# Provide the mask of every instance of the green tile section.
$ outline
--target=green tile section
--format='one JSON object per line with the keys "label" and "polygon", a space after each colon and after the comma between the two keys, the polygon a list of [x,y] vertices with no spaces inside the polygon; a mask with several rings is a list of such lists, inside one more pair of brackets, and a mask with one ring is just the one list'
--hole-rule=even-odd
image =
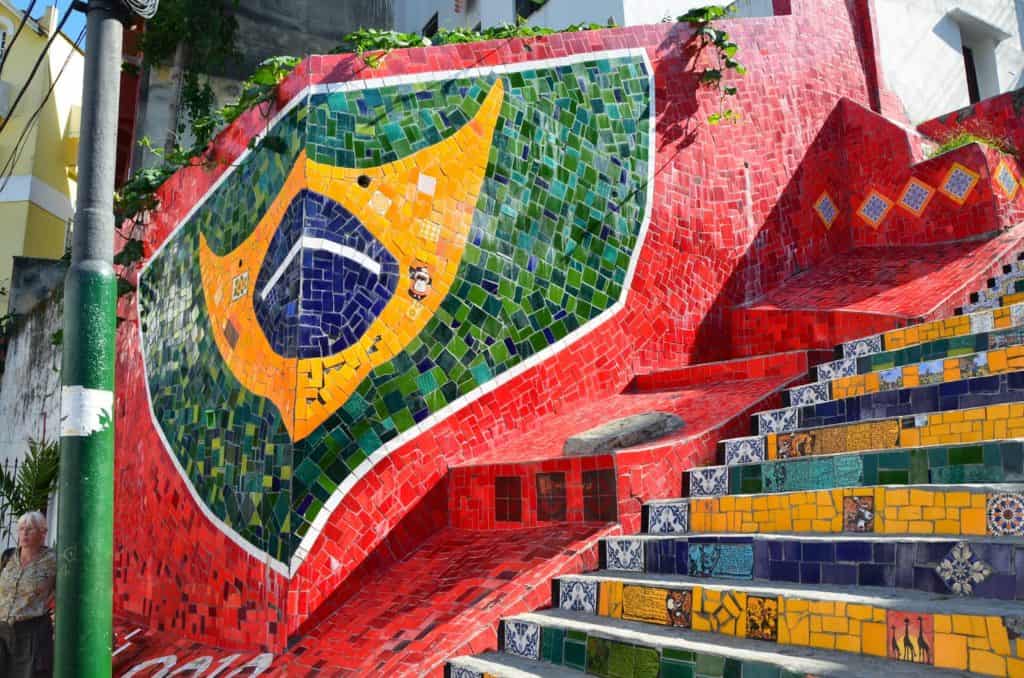
{"label": "green tile section", "polygon": [[796,678],[794,674],[771,664],[741,660],[717,655],[631,644],[577,631],[568,631],[554,626],[541,626],[541,661],[584,671],[588,674],[609,678]]}
{"label": "green tile section", "polygon": [[846,487],[885,485],[985,483],[1021,482],[1024,478],[1024,442],[1009,441],[876,452],[855,453],[729,466],[729,494],[750,494],[818,490]]}
{"label": "green tile section", "polygon": [[[316,95],[284,117],[270,132],[284,143],[255,148],[168,241],[141,277],[139,299],[149,388],[158,425],[193,486],[212,513],[263,552],[286,562],[335,488],[375,450],[483,384],[576,331],[611,307],[619,299],[640,233],[647,199],[651,145],[650,74],[642,56],[625,56],[511,73]],[[274,405],[242,388],[223,362],[211,336],[198,263],[199,236],[203,233],[213,251],[222,256],[242,243],[266,212],[302,149],[318,161],[346,167],[370,167],[402,158],[452,135],[473,116],[497,76],[503,79],[506,93],[465,253],[450,292],[426,328],[396,358],[377,368],[317,431],[293,445]]]}

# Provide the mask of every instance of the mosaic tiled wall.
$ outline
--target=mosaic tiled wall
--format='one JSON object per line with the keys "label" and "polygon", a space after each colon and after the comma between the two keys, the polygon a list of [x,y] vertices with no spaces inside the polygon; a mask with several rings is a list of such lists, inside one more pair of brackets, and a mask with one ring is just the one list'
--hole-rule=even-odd
{"label": "mosaic tiled wall", "polygon": [[388,442],[446,413],[450,406],[545,349],[555,348],[621,300],[644,223],[650,158],[651,74],[643,52],[545,62],[458,78],[358,88],[321,86],[268,130],[287,147],[258,150],[243,160],[154,256],[140,279],[140,316],[152,407],[165,438],[201,499],[217,517],[258,550],[287,562],[322,512],[331,512],[346,489],[389,449]]}
{"label": "mosaic tiled wall", "polygon": [[[1015,675],[1022,667],[1019,617],[978,614],[955,615],[902,609],[891,602],[886,607],[861,599],[839,601],[815,595],[812,590],[788,595],[766,595],[753,588],[681,584],[672,588],[630,581],[563,578],[560,586],[574,585],[588,591],[560,600],[562,608],[608,617],[690,629],[788,645],[810,647],[883,657],[932,666],[996,675]],[[514,643],[532,630],[527,628],[508,629],[508,625],[524,622],[506,622],[505,651],[530,657]],[[538,647],[542,647],[543,635],[538,627]]]}

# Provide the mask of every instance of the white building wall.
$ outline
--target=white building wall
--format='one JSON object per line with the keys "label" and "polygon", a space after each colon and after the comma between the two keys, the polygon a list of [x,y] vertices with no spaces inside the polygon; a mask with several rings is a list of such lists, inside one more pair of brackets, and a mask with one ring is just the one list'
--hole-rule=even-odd
{"label": "white building wall", "polygon": [[986,98],[1024,85],[1024,45],[1021,38],[1021,26],[1024,22],[1024,0],[874,0],[882,71],[886,84],[901,100],[911,120],[916,123],[968,105],[969,100],[962,48],[965,44],[973,49],[981,97]]}
{"label": "white building wall", "polygon": [[[557,28],[579,23],[607,24],[610,18],[615,25],[621,26],[657,23],[666,18],[674,18],[690,9],[709,4],[709,0],[550,0],[528,17],[530,25]],[[464,0],[465,12],[456,14],[454,0],[394,0],[395,29],[402,32],[419,33],[436,11],[440,28],[473,27],[479,22],[485,28],[515,21],[516,0]],[[735,0],[736,16],[748,17],[773,15],[772,0]]]}

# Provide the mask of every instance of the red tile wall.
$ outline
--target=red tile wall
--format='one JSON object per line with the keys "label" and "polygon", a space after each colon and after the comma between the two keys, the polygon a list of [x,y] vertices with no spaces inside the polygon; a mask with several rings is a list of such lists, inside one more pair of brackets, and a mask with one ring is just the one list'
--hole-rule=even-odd
{"label": "red tile wall", "polygon": [[[625,310],[548,361],[520,375],[390,454],[345,497],[306,560],[289,581],[231,542],[197,507],[144,412],[145,395],[136,321],[124,323],[119,334],[117,449],[117,610],[152,626],[227,647],[282,647],[288,634],[300,628],[368,560],[418,505],[434,517],[422,524],[431,528],[440,508],[429,498],[452,467],[500,444],[501,437],[545,415],[568,410],[576,403],[620,391],[638,373],[688,364],[704,342],[720,342],[728,307],[757,298],[791,276],[873,235],[857,235],[848,219],[826,231],[809,206],[827,186],[846,213],[856,194],[846,176],[851,154],[843,149],[847,111],[860,134],[898,136],[877,117],[855,111],[870,104],[872,84],[863,64],[856,0],[791,0],[792,15],[723,22],[738,44],[749,74],[738,83],[740,122],[712,127],[705,121],[716,105],[714,93],[698,89],[689,28],[660,25],[394,52],[374,71],[353,55],[308,58],[282,85],[274,106],[280,106],[307,84],[533,60],[597,50],[643,46],[654,64],[656,91],[656,170],[652,219]],[[219,137],[210,151],[212,163],[180,171],[160,191],[163,208],[154,215],[145,240],[150,254],[265,123],[261,113],[251,110]],[[718,437],[745,433],[736,422],[699,438],[675,443],[656,458],[632,460],[619,477],[620,516],[626,529],[637,530],[640,504],[645,499],[679,493],[679,470],[696,460],[709,460]],[[479,508],[486,502],[487,478],[470,478],[471,466],[452,475],[453,488],[465,488],[466,508],[448,506],[453,523],[491,528]],[[864,172],[862,182],[880,180],[912,155],[899,148]],[[976,218],[992,224],[995,212],[979,196]],[[423,535],[412,528],[398,540],[408,549]],[[583,461],[565,462],[576,488]],[[890,240],[900,237],[902,224],[883,233]],[[880,152],[865,144],[859,149],[870,157]],[[521,468],[526,492],[535,487]],[[924,233],[940,234],[940,226],[927,226]],[[776,403],[773,395],[755,409]]]}

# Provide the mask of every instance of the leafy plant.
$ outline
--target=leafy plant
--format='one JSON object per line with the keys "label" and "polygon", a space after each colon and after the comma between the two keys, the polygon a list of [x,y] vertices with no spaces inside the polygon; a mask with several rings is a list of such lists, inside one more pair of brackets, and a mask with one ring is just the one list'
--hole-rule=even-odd
{"label": "leafy plant", "polygon": [[700,41],[698,55],[709,47],[713,50],[713,64],[702,71],[699,81],[704,86],[716,88],[719,93],[718,111],[707,117],[709,124],[716,125],[725,120],[738,120],[739,114],[734,109],[726,107],[726,98],[738,95],[738,88],[733,85],[725,85],[724,76],[729,70],[740,77],[746,73],[746,68],[735,58],[739,48],[726,31],[713,27],[712,22],[726,17],[733,9],[719,6],[706,6],[692,9],[677,18],[678,21],[695,27],[697,37]]}
{"label": "leafy plant", "polygon": [[[115,216],[122,236],[126,242],[114,260],[122,272],[118,281],[118,298],[131,293],[135,287],[122,275],[143,259],[142,232],[146,215],[159,206],[156,192],[165,181],[182,167],[193,165],[209,165],[212,161],[209,151],[209,145],[215,134],[235,120],[252,107],[261,105],[273,99],[277,86],[301,61],[295,57],[281,56],[265,60],[243,84],[239,99],[192,121],[195,142],[187,148],[176,144],[170,151],[154,147],[148,138],[143,138],[139,143],[162,160],[159,167],[137,170],[115,195]],[[263,141],[269,149],[281,148],[270,135]]]}
{"label": "leafy plant", "polygon": [[346,35],[332,53],[354,53],[362,58],[367,65],[372,68],[378,67],[392,50],[435,45],[462,44],[491,40],[504,40],[516,38],[531,38],[559,33],[601,29],[609,26],[592,23],[580,23],[571,25],[559,30],[531,25],[520,16],[515,23],[507,23],[480,30],[466,28],[442,29],[430,39],[419,34],[373,29],[361,29]]}
{"label": "leafy plant", "polygon": [[956,149],[973,143],[977,143],[991,147],[1003,153],[1019,157],[1019,152],[1007,138],[984,132],[974,132],[961,129],[957,129],[941,140],[938,146],[927,154],[929,158],[935,157]]}
{"label": "leafy plant", "polygon": [[6,524],[8,520],[31,511],[45,511],[51,495],[56,488],[60,457],[60,441],[46,441],[29,440],[29,451],[23,462],[17,466],[17,473],[5,468],[0,468],[0,524]]}

